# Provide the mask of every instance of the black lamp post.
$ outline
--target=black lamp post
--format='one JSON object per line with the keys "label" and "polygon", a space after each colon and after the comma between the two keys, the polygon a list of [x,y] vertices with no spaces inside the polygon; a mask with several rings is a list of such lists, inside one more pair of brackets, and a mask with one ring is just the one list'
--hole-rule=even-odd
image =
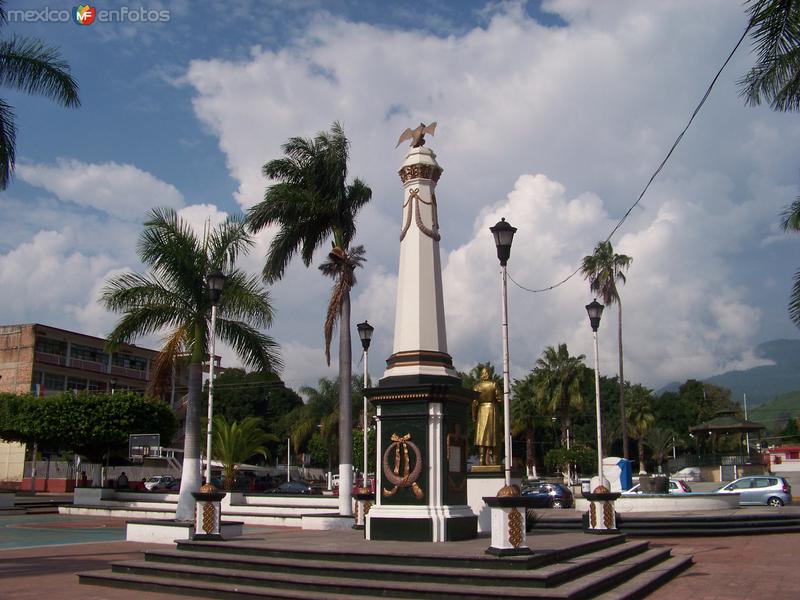
{"label": "black lamp post", "polygon": [[490,228],[494,238],[501,267],[501,279],[502,283],[501,296],[501,323],[503,346],[503,370],[504,390],[503,399],[504,421],[504,439],[505,459],[504,464],[505,486],[511,486],[512,451],[510,423],[510,388],[509,365],[508,334],[507,281],[507,262],[510,257],[512,241],[517,229],[509,224],[503,217],[496,225]]}
{"label": "black lamp post", "polygon": [[595,390],[597,430],[598,466],[598,471],[599,485],[604,486],[603,465],[602,434],[600,400],[599,366],[598,343],[597,334],[604,306],[595,299],[585,307],[587,311],[593,333],[594,353]]}
{"label": "black lamp post", "polygon": [[[373,333],[374,329],[366,320],[362,323],[357,323],[358,334],[362,345],[364,356],[364,381],[363,385],[366,389],[368,378],[368,351]],[[368,425],[367,414],[367,398],[365,393],[363,396],[363,460],[362,491],[365,493],[369,492],[367,481],[368,463],[368,444],[367,429]]]}
{"label": "black lamp post", "polygon": [[494,226],[490,228],[495,240],[495,244],[497,249],[497,253],[501,266],[506,266],[507,262],[510,257],[511,247],[514,235],[518,229],[512,226],[503,217],[500,221]]}
{"label": "black lamp post", "polygon": [[207,461],[206,470],[206,484],[211,484],[211,461],[212,445],[213,411],[214,374],[215,356],[215,342],[216,310],[226,279],[226,277],[220,269],[207,275],[207,284],[212,305],[211,310],[210,344],[209,347],[209,384],[207,422],[207,440],[206,457]]}

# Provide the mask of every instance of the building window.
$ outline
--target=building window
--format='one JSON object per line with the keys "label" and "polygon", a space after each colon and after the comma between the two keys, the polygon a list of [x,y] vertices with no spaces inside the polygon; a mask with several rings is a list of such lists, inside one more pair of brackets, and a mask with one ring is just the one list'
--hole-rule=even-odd
{"label": "building window", "polygon": [[114,353],[112,359],[112,364],[115,366],[127,368],[142,371],[146,371],[147,367],[147,360],[144,358],[138,357],[125,353]]}
{"label": "building window", "polygon": [[77,344],[72,344],[70,354],[71,358],[103,364],[108,364],[108,355],[100,349],[93,347]]}
{"label": "building window", "polygon": [[45,390],[50,391],[64,391],[64,383],[65,379],[63,375],[52,374],[45,372],[43,375],[43,383]]}
{"label": "building window", "polygon": [[74,390],[85,390],[87,386],[87,380],[83,378],[69,377],[67,381],[67,389],[71,391]]}
{"label": "building window", "polygon": [[93,380],[90,380],[88,384],[88,391],[95,392],[101,391],[105,392],[107,389],[107,385],[105,382]]}
{"label": "building window", "polygon": [[45,338],[37,337],[35,344],[35,351],[38,352],[62,356],[66,355],[67,344],[63,341],[56,340]]}

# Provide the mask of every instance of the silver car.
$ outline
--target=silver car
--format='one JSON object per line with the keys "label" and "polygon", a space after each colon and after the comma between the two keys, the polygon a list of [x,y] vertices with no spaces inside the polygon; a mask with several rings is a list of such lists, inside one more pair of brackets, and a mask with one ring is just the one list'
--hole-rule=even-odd
{"label": "silver car", "polygon": [[784,478],[770,475],[765,476],[751,476],[740,478],[724,486],[716,492],[721,493],[739,493],[739,505],[767,505],[777,507],[792,503],[791,486]]}

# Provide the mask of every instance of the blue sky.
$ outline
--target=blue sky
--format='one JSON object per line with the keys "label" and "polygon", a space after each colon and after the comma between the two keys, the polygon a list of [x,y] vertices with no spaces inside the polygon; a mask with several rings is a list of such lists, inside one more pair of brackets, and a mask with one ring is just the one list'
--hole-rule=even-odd
{"label": "blue sky", "polygon": [[[171,204],[198,227],[256,203],[266,189],[259,166],[280,154],[280,144],[291,135],[311,135],[340,119],[353,144],[351,171],[373,186],[374,200],[361,216],[358,231],[370,257],[354,296],[354,323],[367,318],[376,326],[375,357],[390,354],[398,244],[388,232],[399,225],[400,185],[394,174],[404,155],[393,144],[405,126],[438,120],[437,135],[430,142],[446,171],[439,186],[445,290],[450,351],[459,367],[500,358],[493,249],[486,227],[504,216],[520,228],[509,269],[516,280],[530,287],[544,287],[568,274],[632,203],[746,25],[741,5],[724,0],[647,5],[632,1],[549,0],[543,3],[431,2],[422,11],[388,2],[229,2],[224,4],[149,2],[96,4],[98,10],[118,8],[170,10],[167,23],[10,23],[0,34],[37,37],[60,48],[80,84],[82,107],[76,111],[7,90],[0,92],[17,112],[19,171],[0,199],[6,217],[0,225],[0,283],[18,294],[0,307],[0,322],[44,322],[103,336],[115,322],[95,301],[106,277],[123,269],[139,269],[134,246],[147,208]],[[623,295],[630,377],[655,387],[667,381],[759,364],[751,349],[765,339],[797,336],[784,311],[798,242],[777,230],[777,213],[797,195],[799,118],[743,106],[734,83],[752,61],[746,45],[737,54],[671,162],[614,240],[616,249],[635,258]],[[546,345],[566,341],[573,353],[591,352],[583,305],[590,300],[585,284],[577,278],[554,292],[535,295],[511,289],[512,376],[522,377]],[[314,270],[297,267],[271,289],[279,316],[272,333],[283,346],[287,382],[299,386],[336,373],[323,365],[322,315],[329,285]],[[613,373],[615,314],[607,315],[601,370]],[[243,266],[256,272],[271,232],[265,232]],[[45,2],[8,3],[7,9],[73,8]]]}

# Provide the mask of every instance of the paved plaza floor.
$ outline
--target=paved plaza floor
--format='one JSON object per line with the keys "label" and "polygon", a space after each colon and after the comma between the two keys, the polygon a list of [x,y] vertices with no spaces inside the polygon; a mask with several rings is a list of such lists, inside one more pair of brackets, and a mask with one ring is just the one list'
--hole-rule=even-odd
{"label": "paved plaza floor", "polygon": [[[50,515],[19,515],[0,518],[0,597],[14,599],[81,600],[159,600],[177,597],[172,595],[131,591],[78,584],[77,572],[107,568],[111,562],[140,558],[143,551],[153,545],[124,542],[124,520],[120,519]],[[690,569],[649,596],[653,600],[670,600],[676,598],[691,598],[695,600],[741,600],[770,597],[792,598],[800,596],[800,570],[796,566],[796,552],[800,545],[800,533],[747,536],[683,538],[654,538],[651,544],[671,546],[674,554],[693,554],[695,563]],[[250,526],[244,530],[247,538],[281,538],[305,535],[301,529]],[[547,535],[538,538],[552,546],[556,536]],[[528,537],[535,551],[538,535]]]}

